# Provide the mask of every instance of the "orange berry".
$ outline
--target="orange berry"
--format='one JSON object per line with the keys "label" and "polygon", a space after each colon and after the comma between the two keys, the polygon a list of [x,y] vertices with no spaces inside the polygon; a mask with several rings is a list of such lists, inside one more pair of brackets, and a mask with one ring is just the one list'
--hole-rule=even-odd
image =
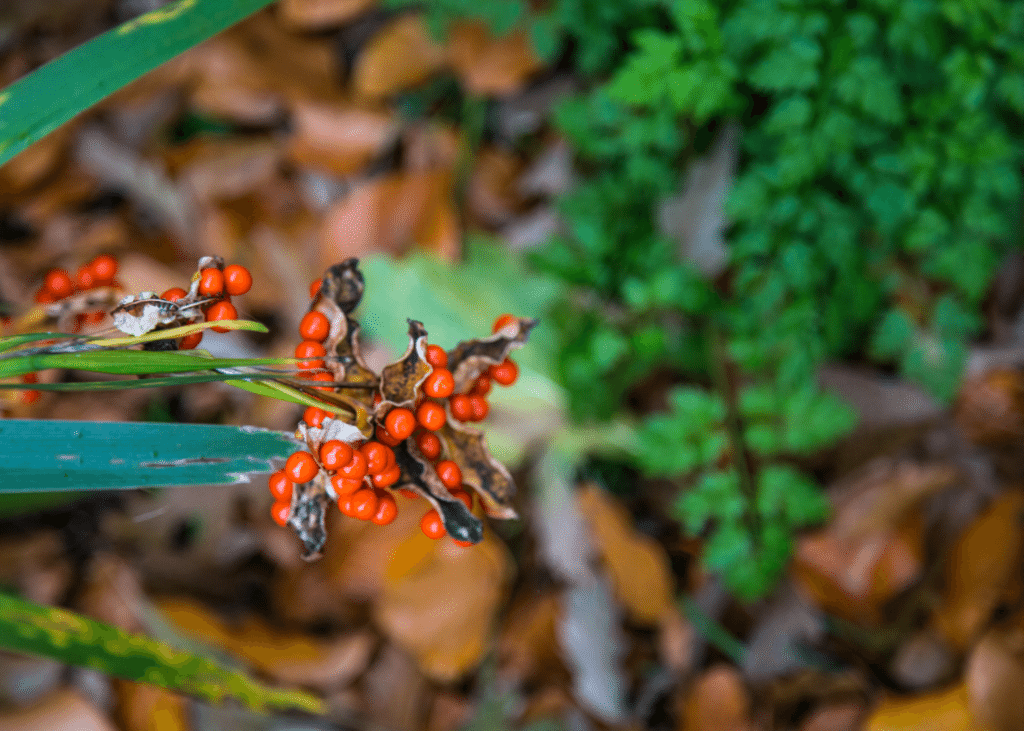
{"label": "orange berry", "polygon": [[516,363],[508,357],[502,363],[490,367],[489,374],[493,380],[504,386],[511,386],[517,379],[519,371]]}
{"label": "orange berry", "polygon": [[314,458],[310,453],[303,451],[297,451],[289,456],[284,467],[284,471],[287,476],[296,483],[304,483],[313,479],[319,473],[319,468]]}
{"label": "orange berry", "polygon": [[181,339],[178,346],[180,350],[190,350],[196,348],[200,343],[204,333],[201,331],[186,336]]}
{"label": "orange berry", "polygon": [[[238,314],[236,309],[229,301],[223,300],[210,305],[205,314],[207,322],[211,322],[223,320],[232,320],[237,319]],[[210,328],[215,332],[224,333],[229,332],[228,328],[214,327]]]}
{"label": "orange berry", "polygon": [[491,379],[486,375],[481,375],[475,381],[469,393],[470,395],[487,396],[491,389]]}
{"label": "orange berry", "polygon": [[326,355],[326,351],[324,347],[321,343],[309,340],[304,340],[295,349],[294,354],[296,358],[305,359],[297,364],[299,369],[311,369],[323,367],[324,363],[322,357]]}
{"label": "orange berry", "polygon": [[396,464],[389,467],[382,472],[372,476],[371,480],[374,486],[378,488],[384,488],[396,483],[401,477],[401,468]]}
{"label": "orange berry", "polygon": [[338,474],[346,478],[356,480],[361,480],[367,475],[367,465],[365,456],[358,450],[353,450],[350,460],[345,464],[337,469]]}
{"label": "orange berry", "polygon": [[446,413],[443,407],[432,401],[426,400],[418,407],[416,414],[416,419],[421,426],[431,431],[435,431],[441,428],[446,422]]}
{"label": "orange berry", "polygon": [[242,295],[248,292],[251,288],[253,281],[252,276],[248,269],[240,265],[233,264],[226,267],[223,272],[224,282],[224,287],[227,293],[233,296]]}
{"label": "orange berry", "polygon": [[376,441],[368,441],[359,448],[366,459],[367,467],[367,473],[372,476],[377,475],[385,471],[389,465],[389,452],[393,460],[393,455],[392,450],[388,446]]}
{"label": "orange berry", "polygon": [[375,490],[378,501],[377,510],[371,519],[376,525],[387,525],[394,521],[398,513],[397,504],[393,496],[382,490]]}
{"label": "orange berry", "polygon": [[314,298],[319,292],[321,288],[322,282],[322,278],[319,278],[311,282],[309,290],[310,298]]}
{"label": "orange berry", "polygon": [[390,411],[385,418],[385,429],[392,438],[400,441],[410,437],[416,427],[416,418],[411,410],[404,408],[395,408]]}
{"label": "orange berry", "polygon": [[431,344],[426,346],[426,360],[433,368],[446,368],[448,361],[448,355],[439,345]]}
{"label": "orange berry", "polygon": [[271,516],[275,523],[283,527],[287,525],[288,518],[290,517],[290,502],[276,501],[271,508]]}
{"label": "orange berry", "polygon": [[336,470],[345,465],[351,460],[353,450],[351,446],[339,440],[329,440],[320,447],[319,453],[321,463],[325,469],[332,470]]}
{"label": "orange berry", "polygon": [[467,509],[472,510],[473,504],[473,496],[465,490],[461,489],[451,489],[450,492],[453,497],[463,502]]}
{"label": "orange berry", "polygon": [[20,381],[24,383],[36,383],[40,380],[37,372],[30,372],[20,375]]}
{"label": "orange berry", "polygon": [[429,538],[436,540],[444,537],[447,533],[437,509],[431,509],[425,514],[421,520],[420,526],[423,533]]}
{"label": "orange berry", "polygon": [[224,287],[224,274],[220,269],[214,268],[207,268],[200,271],[200,283],[198,289],[199,294],[206,296],[219,296],[223,293]]}
{"label": "orange berry", "polygon": [[489,411],[489,404],[483,396],[475,395],[469,396],[472,419],[472,421],[481,421],[485,419]]}
{"label": "orange berry", "polygon": [[449,401],[449,407],[454,417],[460,421],[468,421],[472,419],[473,414],[471,400],[470,396],[463,394],[459,394],[452,397]]}
{"label": "orange berry", "polygon": [[496,333],[507,325],[516,321],[516,317],[507,313],[499,316],[494,322],[492,328],[492,333]]}
{"label": "orange berry", "polygon": [[317,407],[310,406],[305,409],[303,416],[303,420],[307,425],[318,428],[322,426],[324,419],[330,417],[330,413]]}
{"label": "orange berry", "polygon": [[338,498],[338,503],[339,509],[341,513],[347,516],[352,516],[352,493],[347,493]]}
{"label": "orange berry", "polygon": [[462,475],[461,470],[455,462],[450,460],[445,460],[438,463],[435,468],[438,477],[445,487],[452,489],[459,487],[462,483]]}
{"label": "orange berry", "polygon": [[349,478],[338,475],[334,475],[331,479],[331,483],[336,495],[341,496],[349,495],[357,491],[363,486],[364,482],[363,478],[355,479]]}
{"label": "orange berry", "polygon": [[474,544],[470,542],[453,539],[453,543],[461,547],[465,548],[473,546]]}
{"label": "orange berry", "polygon": [[361,489],[352,494],[352,505],[351,509],[353,517],[362,520],[369,520],[373,518],[377,511],[378,505],[378,498],[374,491],[370,489]]}
{"label": "orange berry", "polygon": [[318,311],[311,311],[306,314],[300,322],[299,329],[299,334],[306,340],[322,342],[326,339],[330,331],[330,323],[327,317],[322,313]]}
{"label": "orange berry", "polygon": [[41,391],[35,390],[24,390],[21,395],[21,400],[23,404],[30,405],[36,403],[40,399],[42,394]]}
{"label": "orange berry", "polygon": [[62,269],[52,269],[46,275],[44,281],[44,287],[52,294],[55,299],[62,299],[71,295],[74,291],[74,284],[71,277],[68,272]]}
{"label": "orange berry", "polygon": [[268,484],[270,492],[277,501],[290,502],[294,488],[294,484],[284,470],[279,470],[272,474]]}
{"label": "orange berry", "polygon": [[378,441],[392,447],[396,446],[401,443],[402,440],[395,439],[389,434],[383,426],[378,425],[375,430],[375,436]]}
{"label": "orange berry", "polygon": [[[325,372],[318,372],[309,377],[310,380],[321,382],[334,382],[334,377],[332,374]],[[330,391],[334,390],[335,386],[313,386],[318,390]]]}
{"label": "orange berry", "polygon": [[175,302],[187,296],[187,291],[179,287],[175,287],[167,290],[162,294],[160,298],[171,302]]}
{"label": "orange berry", "polygon": [[438,398],[447,398],[454,392],[454,379],[452,373],[446,368],[435,368],[427,377],[423,384],[423,393],[429,397]]}
{"label": "orange berry", "polygon": [[78,289],[82,291],[92,289],[96,284],[95,276],[91,268],[87,265],[83,265],[78,271],[76,275],[76,284]]}
{"label": "orange berry", "polygon": [[417,446],[424,457],[430,460],[436,459],[441,454],[441,441],[437,435],[429,431],[424,431],[417,434],[416,441]]}
{"label": "orange berry", "polygon": [[94,258],[88,265],[93,274],[97,286],[106,285],[112,283],[118,270],[118,262],[116,258],[108,254],[103,254]]}
{"label": "orange berry", "polygon": [[55,299],[48,289],[42,287],[35,293],[34,300],[39,304],[49,304],[55,302]]}

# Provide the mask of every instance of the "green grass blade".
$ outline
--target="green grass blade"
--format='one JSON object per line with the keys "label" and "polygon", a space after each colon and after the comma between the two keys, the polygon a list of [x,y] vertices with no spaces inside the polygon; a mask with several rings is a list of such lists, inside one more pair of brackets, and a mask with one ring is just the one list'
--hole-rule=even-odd
{"label": "green grass blade", "polygon": [[[282,365],[294,362],[292,358],[211,358],[185,351],[99,350],[86,350],[78,352],[58,353],[35,353],[0,360],[0,377],[10,377],[48,369],[67,369],[121,375],[162,374],[209,371],[218,368],[231,368],[276,365]],[[280,372],[277,377],[290,377],[293,372]]]}
{"label": "green grass blade", "polygon": [[[211,373],[195,375],[169,376],[162,378],[130,379],[107,381],[98,381],[59,383],[0,383],[0,389],[21,390],[58,391],[65,392],[84,391],[125,390],[215,382],[228,382],[234,386],[240,380],[238,374],[224,373]],[[280,377],[271,373],[265,374],[246,374],[245,379],[249,381],[272,380]],[[260,395],[271,395],[266,392],[260,392]],[[285,397],[281,400],[293,400]]]}
{"label": "green grass blade", "polygon": [[271,0],[178,0],[125,23],[72,50],[0,91],[0,164],[106,97],[166,61],[270,4]]}
{"label": "green grass blade", "polygon": [[42,340],[65,339],[69,337],[66,333],[29,333],[4,337],[0,338],[0,352],[4,352],[22,345]]}
{"label": "green grass blade", "polygon": [[323,702],[309,693],[271,688],[238,671],[222,666],[208,658],[180,650],[142,635],[130,633],[63,609],[43,606],[6,594],[0,594],[0,647],[6,650],[52,658],[61,662],[94,669],[116,677],[157,686],[213,702],[234,699],[254,710],[281,709],[297,709],[321,715],[325,710]]}
{"label": "green grass blade", "polygon": [[64,490],[91,490],[226,484],[244,481],[248,472],[271,472],[271,459],[285,460],[298,444],[289,434],[256,428],[215,425],[27,420],[0,421],[0,461],[3,471],[0,493]]}

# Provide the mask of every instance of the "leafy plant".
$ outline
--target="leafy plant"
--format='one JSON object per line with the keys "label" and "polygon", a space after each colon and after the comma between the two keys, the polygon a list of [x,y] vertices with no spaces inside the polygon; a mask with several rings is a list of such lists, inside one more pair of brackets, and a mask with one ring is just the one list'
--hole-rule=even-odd
{"label": "leafy plant", "polygon": [[[979,309],[999,261],[1019,240],[1024,103],[1024,7],[1002,0],[972,4],[872,2],[853,10],[831,0],[798,3],[790,0],[638,0],[594,8],[577,0],[555,0],[537,14],[521,4],[493,19],[479,6],[451,0],[428,9],[440,26],[454,15],[484,18],[501,34],[516,24],[529,30],[540,52],[566,48],[565,62],[593,81],[592,89],[560,105],[554,121],[575,149],[581,182],[559,201],[566,231],[534,256],[535,266],[571,286],[550,317],[560,335],[558,375],[568,392],[571,414],[579,420],[607,420],[624,410],[628,395],[655,371],[670,372],[683,385],[669,395],[669,410],[644,418],[636,460],[651,475],[676,476],[682,488],[677,515],[691,533],[707,535],[705,559],[741,597],[755,597],[769,590],[785,563],[793,530],[824,517],[824,501],[796,460],[831,444],[854,424],[851,411],[813,386],[816,368],[828,358],[870,359],[897,368],[944,400],[956,392],[969,338],[981,332]],[[656,205],[679,191],[683,173],[732,122],[742,127],[736,176],[726,203],[728,260],[713,280],[657,226]],[[606,43],[626,30],[629,44]],[[569,16],[581,21],[572,31],[561,23]]]}

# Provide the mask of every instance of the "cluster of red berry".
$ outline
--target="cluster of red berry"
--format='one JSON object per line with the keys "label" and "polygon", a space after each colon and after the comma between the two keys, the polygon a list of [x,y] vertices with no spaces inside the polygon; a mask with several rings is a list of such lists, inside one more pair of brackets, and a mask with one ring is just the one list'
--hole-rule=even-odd
{"label": "cluster of red berry", "polygon": [[[67,298],[74,294],[102,287],[115,286],[114,280],[119,266],[116,258],[106,253],[96,257],[88,263],[80,267],[74,280],[67,271],[59,268],[52,269],[45,275],[43,284],[36,293],[35,301],[40,304],[50,304]],[[104,313],[98,313],[101,320]]]}
{"label": "cluster of red berry", "polygon": [[[200,305],[203,314],[207,322],[237,319],[238,312],[230,300],[231,296],[243,295],[251,289],[253,278],[248,269],[241,265],[233,264],[225,267],[213,266],[202,268],[198,274],[198,284],[195,288],[194,295],[202,299],[196,303]],[[176,304],[189,297],[189,292],[179,287],[173,287],[160,295],[160,299]],[[203,332],[201,331],[180,339],[178,349],[187,350],[196,348],[202,340]],[[214,332],[228,332],[225,328],[213,327]]]}
{"label": "cluster of red berry", "polygon": [[[446,399],[451,415],[459,421],[482,421],[490,410],[486,398],[493,381],[505,386],[513,385],[518,375],[518,366],[509,358],[476,379],[465,393],[454,394],[455,379],[448,367],[448,355],[439,345],[428,344],[425,350],[425,359],[432,369],[421,385],[421,393],[414,410],[398,406],[387,412],[382,424],[376,426],[375,439],[353,446],[337,440],[328,441],[321,446],[317,456],[305,451],[293,452],[282,469],[272,475],[269,485],[275,501],[271,509],[272,519],[284,526],[289,518],[294,487],[323,475],[330,483],[342,514],[382,525],[390,524],[397,516],[398,508],[389,488],[400,479],[401,473],[392,448],[411,437],[422,455],[431,462],[439,479],[452,495],[472,511],[474,497],[463,485],[461,468],[451,459],[441,460],[442,443],[436,432],[446,424],[448,416],[443,403]],[[323,313],[313,310],[304,316],[298,329],[303,340],[294,351],[301,370],[318,372],[302,375],[314,381],[333,381],[334,377],[324,369],[325,348],[323,344],[330,332],[330,322]],[[421,519],[421,530],[431,539],[440,539],[447,533],[437,509],[429,509]],[[304,413],[303,420],[309,427],[323,428],[331,413],[311,405]],[[492,330],[496,333],[516,319],[507,313],[496,320]],[[321,285],[319,279],[311,285],[311,296],[316,296]],[[415,491],[397,490],[408,498],[417,498]],[[456,540],[457,545],[468,546],[473,544]],[[375,405],[381,401],[379,392],[374,398]],[[328,390],[332,386],[317,386]]]}

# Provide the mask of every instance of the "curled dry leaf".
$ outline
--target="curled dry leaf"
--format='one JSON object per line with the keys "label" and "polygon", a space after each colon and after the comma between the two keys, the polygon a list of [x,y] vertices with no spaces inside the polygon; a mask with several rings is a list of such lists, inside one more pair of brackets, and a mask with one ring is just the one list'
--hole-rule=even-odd
{"label": "curled dry leaf", "polygon": [[518,516],[511,502],[515,492],[515,486],[508,469],[490,454],[483,433],[462,424],[452,417],[449,408],[447,424],[437,433],[449,458],[458,464],[462,472],[463,484],[471,486],[480,494],[484,508],[489,516],[501,519],[511,519]]}
{"label": "curled dry leaf", "polygon": [[1012,489],[997,498],[988,509],[969,526],[957,542],[945,566],[946,593],[936,614],[937,626],[955,647],[964,650],[991,616],[992,612],[1007,592],[1019,569],[1021,552],[1024,547],[1024,527],[1021,523],[1021,514],[1024,509],[1024,494],[1018,489]]}
{"label": "curled dry leaf", "polygon": [[445,49],[433,40],[418,15],[404,15],[397,18],[378,33],[364,48],[354,67],[352,75],[352,85],[357,95],[371,99],[382,99],[424,81],[444,66],[446,59]]}
{"label": "curled dry leaf", "polygon": [[455,393],[465,392],[490,366],[499,364],[505,360],[513,349],[521,348],[525,343],[532,328],[536,326],[538,321],[530,318],[516,318],[490,337],[462,341],[447,353],[449,370],[453,373],[455,384]]}
{"label": "curled dry leaf", "polygon": [[979,641],[972,652],[965,671],[965,677],[970,708],[975,718],[982,722],[987,731],[1021,731],[1024,727],[1024,695],[1020,692],[1024,683],[1024,629],[1018,616],[1016,621],[1008,626],[990,629]]}
{"label": "curled dry leaf", "polygon": [[395,407],[412,407],[415,403],[419,389],[433,369],[426,361],[426,350],[427,333],[421,322],[409,320],[409,331],[410,343],[406,352],[400,360],[385,367],[381,374],[380,391],[382,399],[375,416],[380,421],[385,418],[388,412]]}
{"label": "curled dry leaf", "polygon": [[541,68],[542,62],[535,54],[524,31],[519,28],[502,37],[495,37],[482,20],[456,22],[451,29],[448,50],[451,63],[468,92],[481,95],[501,95],[513,92],[521,88],[530,76]]}
{"label": "curled dry leaf", "polygon": [[754,727],[750,718],[751,708],[751,697],[738,670],[729,665],[717,665],[704,672],[694,683],[685,702],[682,715],[683,722],[679,731],[753,731]]}

